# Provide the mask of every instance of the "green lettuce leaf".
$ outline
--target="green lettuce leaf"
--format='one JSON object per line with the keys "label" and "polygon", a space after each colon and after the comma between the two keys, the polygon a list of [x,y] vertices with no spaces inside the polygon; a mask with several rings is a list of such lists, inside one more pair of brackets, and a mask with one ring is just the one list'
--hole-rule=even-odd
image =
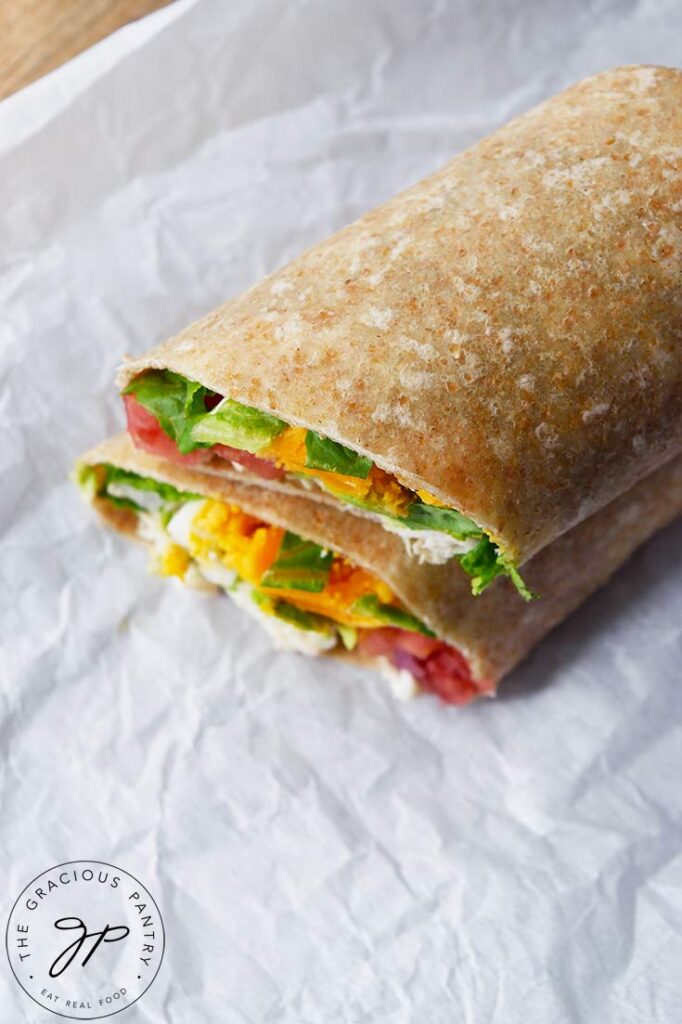
{"label": "green lettuce leaf", "polygon": [[278,600],[273,602],[272,611],[276,617],[300,629],[324,633],[329,633],[334,627],[334,623],[324,616],[300,609],[285,601]]}
{"label": "green lettuce leaf", "polygon": [[329,634],[333,629],[338,632],[346,649],[352,650],[357,643],[357,629],[337,623],[325,616],[300,609],[287,601],[273,598],[253,588],[252,593],[253,600],[264,610],[278,618],[300,629]]}
{"label": "green lettuce leaf", "polygon": [[[143,494],[148,493],[158,495],[160,502],[156,502],[154,511],[161,510],[162,515],[170,515],[178,505],[186,501],[201,499],[201,495],[179,490],[170,484],[146,477],[110,464],[101,464],[94,466],[79,463],[76,467],[74,478],[87,501],[92,501],[95,497],[102,496],[116,506],[131,509],[139,513],[149,511],[148,503],[144,501]],[[126,488],[127,491],[140,492],[139,502],[130,492],[124,496],[109,492],[112,485]]]}
{"label": "green lettuce leaf", "polygon": [[[476,523],[456,510],[428,505],[420,501],[415,501],[409,506],[405,517],[386,516],[393,521],[411,529],[430,529],[449,534],[458,539],[480,538],[479,542],[469,551],[463,555],[455,555],[464,571],[472,578],[472,593],[477,596],[499,575],[508,575],[521,597],[528,602],[537,597],[528,587],[516,567],[496,546]],[[352,503],[383,515],[382,509],[361,500],[352,499]]]}
{"label": "green lettuce leaf", "polygon": [[351,611],[358,614],[366,615],[386,624],[407,630],[420,633],[426,636],[435,637],[434,633],[417,618],[406,611],[389,604],[381,603],[375,594],[368,594],[354,602]]}
{"label": "green lettuce leaf", "polygon": [[230,399],[224,399],[220,404],[194,422],[191,431],[192,441],[210,444],[222,444],[252,453],[256,453],[270,444],[287,426],[285,422],[274,416]]}
{"label": "green lettuce leaf", "polygon": [[333,552],[287,531],[284,535],[276,560],[263,576],[260,582],[261,587],[319,592],[323,590],[329,579],[329,573],[334,557]]}
{"label": "green lettuce leaf", "polygon": [[173,485],[140,475],[109,464],[105,464],[104,490],[106,491],[111,484],[120,484],[144,492],[152,492],[158,494],[165,503],[176,504],[201,498],[202,496],[177,489]]}
{"label": "green lettuce leaf", "polygon": [[508,558],[501,553],[488,537],[484,537],[475,547],[465,554],[459,557],[460,565],[471,578],[472,582],[472,593],[478,597],[496,577],[503,574],[509,576],[521,597],[528,602],[538,596],[532,592],[525,583],[518,570]]}
{"label": "green lettuce leaf", "polygon": [[320,435],[309,429],[306,434],[306,467],[365,479],[368,477],[373,465],[372,460],[359,454],[335,441]]}
{"label": "green lettuce leaf", "polygon": [[354,650],[358,642],[358,630],[354,627],[341,623],[334,623],[334,624],[345,649],[350,651]]}
{"label": "green lettuce leaf", "polygon": [[85,500],[89,502],[93,501],[98,494],[100,485],[97,472],[95,467],[79,461],[76,465],[71,478],[75,482],[82,494]]}
{"label": "green lettuce leaf", "polygon": [[523,579],[517,567],[499,551],[498,554],[498,559],[504,567],[504,572],[508,575],[521,597],[526,601],[538,599],[540,595],[530,589]]}
{"label": "green lettuce leaf", "polygon": [[471,578],[472,594],[478,595],[499,575],[505,573],[505,567],[498,557],[498,552],[495,546],[488,537],[484,537],[475,547],[465,554],[459,557],[461,567]]}
{"label": "green lettuce leaf", "polygon": [[199,384],[169,370],[150,370],[136,378],[125,388],[123,393],[134,395],[137,401],[155,417],[164,431],[176,444],[181,453],[186,454],[201,446],[192,436],[192,428],[197,421],[206,416],[205,398],[214,393]]}
{"label": "green lettuce leaf", "polygon": [[415,501],[408,507],[406,516],[397,518],[396,521],[411,529],[417,529],[434,530],[446,533],[458,539],[465,539],[470,537],[483,536],[483,531],[476,523],[455,509],[429,505],[420,501]]}

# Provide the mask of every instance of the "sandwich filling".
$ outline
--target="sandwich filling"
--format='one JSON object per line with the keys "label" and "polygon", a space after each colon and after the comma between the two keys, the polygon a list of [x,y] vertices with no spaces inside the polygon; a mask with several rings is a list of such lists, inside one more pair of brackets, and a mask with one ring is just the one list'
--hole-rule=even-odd
{"label": "sandwich filling", "polygon": [[123,393],[129,433],[137,447],[166,459],[192,465],[205,464],[215,457],[228,461],[235,469],[249,471],[262,478],[295,480],[308,487],[318,487],[380,521],[385,528],[400,535],[411,553],[423,561],[439,564],[454,558],[471,578],[472,592],[478,596],[499,574],[509,576],[524,600],[533,597],[515,566],[478,524],[425,490],[412,490],[396,476],[381,469],[370,458],[312,430],[290,425],[273,415],[232,400],[168,370],[149,370],[133,379]]}
{"label": "sandwich filling", "polygon": [[474,680],[465,657],[455,647],[438,639],[431,630],[403,606],[386,582],[339,554],[246,512],[236,504],[178,490],[174,486],[107,464],[78,467],[78,482],[89,501],[107,502],[124,512],[139,537],[150,545],[152,569],[159,575],[177,578],[191,586],[223,590],[264,625],[279,646],[315,656],[340,647],[379,661],[399,696],[408,696],[420,689],[433,693],[450,703],[463,704],[491,688]]}

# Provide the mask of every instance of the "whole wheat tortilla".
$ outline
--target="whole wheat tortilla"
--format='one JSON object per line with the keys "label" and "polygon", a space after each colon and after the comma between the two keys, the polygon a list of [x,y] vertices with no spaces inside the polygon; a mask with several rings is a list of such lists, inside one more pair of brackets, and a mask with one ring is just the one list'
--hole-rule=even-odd
{"label": "whole wheat tortilla", "polygon": [[479,522],[519,564],[682,450],[682,70],[632,65],[583,80],[462,153],[436,173],[370,213],[142,357],[126,363],[119,376],[121,388],[147,367],[169,368],[230,397],[322,433],[365,454],[415,488],[425,488]]}
{"label": "whole wheat tortilla", "polygon": [[[472,597],[466,577],[447,566],[424,565],[409,557],[400,539],[369,520],[347,514],[341,507],[315,502],[304,496],[284,495],[163,461],[136,449],[127,435],[120,435],[94,448],[82,458],[88,464],[107,463],[172,484],[182,490],[236,503],[246,511],[339,552],[386,581],[407,608],[444,639],[465,653],[477,683],[494,685],[520,661],[543,636],[594,591],[627,559],[635,548],[682,512],[682,456],[673,460],[545,548],[526,567],[527,582],[545,598],[528,604],[521,602],[508,579],[476,598]],[[136,516],[101,499],[95,505],[108,523],[125,532],[135,533]]]}

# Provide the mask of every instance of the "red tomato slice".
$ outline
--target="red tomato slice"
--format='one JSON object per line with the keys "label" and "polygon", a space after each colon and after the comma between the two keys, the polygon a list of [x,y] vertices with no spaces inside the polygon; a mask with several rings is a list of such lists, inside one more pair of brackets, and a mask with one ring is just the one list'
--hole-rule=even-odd
{"label": "red tomato slice", "polygon": [[[136,446],[161,458],[185,465],[198,465],[204,463],[213,455],[242,465],[256,475],[264,479],[281,479],[285,472],[272,462],[260,458],[248,452],[220,444],[196,450],[187,454],[180,453],[174,440],[167,435],[155,417],[131,395],[123,395],[126,413],[128,430]],[[211,396],[219,401],[221,396]]]}
{"label": "red tomato slice", "polygon": [[460,705],[465,704],[490,688],[487,684],[474,682],[470,668],[464,656],[454,647],[436,639],[393,627],[381,627],[361,634],[359,646],[362,652],[370,656],[385,656],[395,668],[408,670],[424,690],[437,696],[449,703]]}
{"label": "red tomato slice", "polygon": [[133,395],[123,395],[126,414],[128,431],[137,447],[159,457],[178,463],[188,465],[197,465],[206,461],[208,450],[202,448],[188,454],[180,453],[173,439],[167,435],[153,415],[137,401]]}
{"label": "red tomato slice", "polygon": [[472,680],[468,663],[459,651],[449,645],[443,645],[441,649],[428,658],[425,664],[426,674],[421,680],[421,685],[426,691],[434,694],[446,702],[458,705],[466,704],[486,689],[479,686]]}
{"label": "red tomato slice", "polygon": [[220,444],[216,444],[209,449],[211,453],[230,461],[238,463],[258,476],[264,479],[280,479],[284,477],[285,471],[269,461],[245,451]]}

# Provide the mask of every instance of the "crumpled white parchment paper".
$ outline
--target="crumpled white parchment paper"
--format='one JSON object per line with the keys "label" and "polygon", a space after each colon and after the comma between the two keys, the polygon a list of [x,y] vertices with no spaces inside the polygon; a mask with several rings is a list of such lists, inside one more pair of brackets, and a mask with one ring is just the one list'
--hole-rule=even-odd
{"label": "crumpled white parchment paper", "polygon": [[[581,76],[614,64],[640,61],[679,64],[682,14],[678,0],[508,0],[300,0],[208,0],[179,3],[113,37],[0,106],[0,346],[1,686],[0,865],[4,920],[16,895],[34,875],[63,860],[100,857],[141,877],[161,906],[167,933],[166,961],[154,986],[126,1015],[127,1024],[332,1024],[517,1024],[677,1024],[682,1018],[682,889],[680,757],[682,650],[682,527],[672,527],[643,549],[606,589],[553,635],[504,687],[499,700],[456,711],[428,700],[396,704],[380,680],[351,669],[273,653],[264,635],[225,600],[205,598],[147,576],[142,551],[102,531],[65,477],[76,454],[123,422],[111,380],[122,353],[144,350],[519,112]],[[48,1020],[20,991],[6,966],[0,969],[0,1022]]]}

